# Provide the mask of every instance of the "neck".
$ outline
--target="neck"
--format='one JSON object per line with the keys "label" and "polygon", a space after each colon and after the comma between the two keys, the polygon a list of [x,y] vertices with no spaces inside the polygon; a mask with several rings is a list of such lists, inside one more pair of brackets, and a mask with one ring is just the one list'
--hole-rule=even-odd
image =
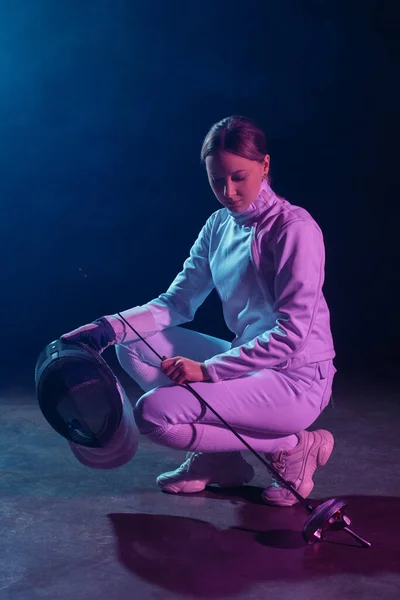
{"label": "neck", "polygon": [[257,220],[257,217],[264,212],[276,202],[276,196],[265,179],[263,179],[257,197],[244,211],[238,212],[234,212],[228,209],[227,210],[231,217],[240,225],[248,224]]}

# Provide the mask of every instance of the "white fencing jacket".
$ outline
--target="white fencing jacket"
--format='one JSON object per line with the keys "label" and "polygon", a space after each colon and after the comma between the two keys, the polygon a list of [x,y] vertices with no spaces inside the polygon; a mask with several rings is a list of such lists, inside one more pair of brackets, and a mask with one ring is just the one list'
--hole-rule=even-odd
{"label": "white fencing jacket", "polygon": [[[244,212],[236,213],[224,208],[218,210],[209,217],[199,234],[182,269],[164,294],[144,305],[135,307],[122,313],[125,318],[145,339],[166,328],[192,321],[198,308],[215,287],[221,301],[226,324],[235,336],[230,349],[205,361],[205,366],[213,382],[236,378],[263,368],[289,369],[334,358],[335,354],[331,331],[329,310],[322,291],[324,281],[325,255],[323,235],[318,225],[307,211],[277,196],[264,179],[256,199]],[[107,317],[113,327],[119,344],[139,339],[116,314]]]}

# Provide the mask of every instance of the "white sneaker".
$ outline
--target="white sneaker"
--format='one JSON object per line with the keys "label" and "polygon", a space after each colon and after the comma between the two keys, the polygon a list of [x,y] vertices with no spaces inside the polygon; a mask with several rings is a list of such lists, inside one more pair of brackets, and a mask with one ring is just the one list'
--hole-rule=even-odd
{"label": "white sneaker", "polygon": [[[331,456],[334,445],[333,435],[327,430],[320,429],[310,432],[305,430],[296,434],[299,440],[298,445],[290,450],[283,450],[267,455],[272,465],[286,482],[291,483],[295,490],[306,499],[314,488],[313,476],[316,469],[325,465]],[[262,496],[265,503],[276,506],[291,506],[298,502],[297,498],[286,488],[281,486],[277,480],[273,477],[273,483],[264,490]]]}
{"label": "white sneaker", "polygon": [[254,476],[254,470],[252,466],[244,460],[240,452],[221,452],[217,453],[188,453],[185,462],[174,471],[163,473],[157,479],[157,484],[163,491],[171,493],[192,493],[199,492],[205,489],[206,485],[213,484],[217,484],[221,487],[233,487],[240,486],[251,481]]}

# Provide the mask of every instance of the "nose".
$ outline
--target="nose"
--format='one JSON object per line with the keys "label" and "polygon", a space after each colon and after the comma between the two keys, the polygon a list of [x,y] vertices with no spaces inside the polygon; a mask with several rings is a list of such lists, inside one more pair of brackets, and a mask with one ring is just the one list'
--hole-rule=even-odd
{"label": "nose", "polygon": [[236,192],[234,188],[233,183],[232,181],[227,181],[224,186],[224,196],[227,198],[232,198],[235,194]]}

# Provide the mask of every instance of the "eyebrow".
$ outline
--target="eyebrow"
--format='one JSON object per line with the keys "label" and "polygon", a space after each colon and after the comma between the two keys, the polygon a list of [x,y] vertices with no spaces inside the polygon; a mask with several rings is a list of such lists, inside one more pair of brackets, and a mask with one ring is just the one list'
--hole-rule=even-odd
{"label": "eyebrow", "polygon": [[[248,171],[249,170],[241,169],[243,170],[238,170],[231,174],[234,175],[241,173],[247,173]],[[214,177],[218,177],[218,176],[211,173],[210,175]]]}

